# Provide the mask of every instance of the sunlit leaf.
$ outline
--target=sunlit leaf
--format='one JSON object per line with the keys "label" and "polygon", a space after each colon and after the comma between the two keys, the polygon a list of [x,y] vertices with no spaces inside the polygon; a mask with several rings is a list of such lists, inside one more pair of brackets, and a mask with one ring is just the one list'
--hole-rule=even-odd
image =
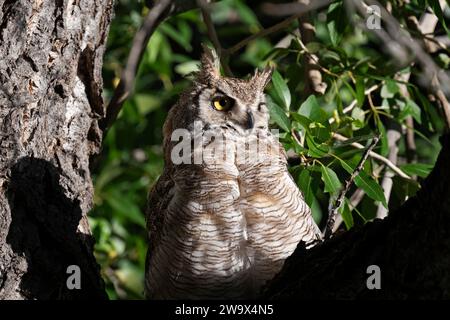
{"label": "sunlit leaf", "polygon": [[307,118],[312,121],[319,122],[323,122],[327,121],[327,117],[328,118],[326,113],[321,107],[317,101],[315,95],[310,95],[301,105],[298,111],[299,114]]}
{"label": "sunlit leaf", "polygon": [[360,108],[359,107],[355,107],[352,111],[351,115],[354,120],[352,123],[352,129],[355,131],[360,129],[365,126],[364,125],[365,115],[364,111]]}
{"label": "sunlit leaf", "polygon": [[277,70],[276,69],[273,73],[272,78],[272,82],[276,93],[278,97],[282,102],[285,109],[288,110],[290,106],[291,102],[291,95],[288,87],[285,81]]}

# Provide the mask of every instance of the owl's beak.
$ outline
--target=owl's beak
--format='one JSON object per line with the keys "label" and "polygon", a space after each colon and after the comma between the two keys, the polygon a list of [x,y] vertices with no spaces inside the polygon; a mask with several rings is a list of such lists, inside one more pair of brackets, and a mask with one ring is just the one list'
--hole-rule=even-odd
{"label": "owl's beak", "polygon": [[252,112],[251,111],[247,111],[247,129],[252,129],[254,126],[254,117]]}

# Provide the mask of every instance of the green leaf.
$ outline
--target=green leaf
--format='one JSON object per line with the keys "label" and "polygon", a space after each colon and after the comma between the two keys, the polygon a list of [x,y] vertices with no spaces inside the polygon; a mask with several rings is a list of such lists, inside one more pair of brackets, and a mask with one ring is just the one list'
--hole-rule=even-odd
{"label": "green leaf", "polygon": [[407,197],[410,197],[415,195],[420,188],[420,184],[416,181],[415,180],[407,179],[397,176],[393,176],[393,187],[392,192],[394,193],[390,196],[395,195],[401,202],[406,201]]}
{"label": "green leaf", "polygon": [[382,122],[378,117],[377,119],[377,123],[378,131],[379,131],[381,135],[380,142],[381,147],[380,150],[380,154],[383,156],[387,156],[389,152],[389,149],[387,137],[387,133],[385,128]]}
{"label": "green leaf", "polygon": [[418,88],[414,88],[415,95],[418,97],[425,112],[426,117],[423,118],[429,118],[428,125],[428,129],[433,132],[436,130],[438,130],[442,129],[443,124],[442,119],[438,114],[435,107],[433,107],[431,103],[429,101],[421,92]]}
{"label": "green leaf", "polygon": [[356,96],[357,104],[360,108],[363,106],[365,98],[365,94],[364,92],[365,90],[364,79],[360,77],[356,78]]}
{"label": "green leaf", "polygon": [[411,175],[416,175],[422,177],[427,177],[431,171],[433,167],[433,165],[429,164],[417,163],[415,164],[407,164],[403,165],[400,167],[406,174]]}
{"label": "green leaf", "polygon": [[140,94],[135,94],[133,99],[136,105],[138,111],[141,116],[145,116],[146,115],[150,112],[160,107],[161,103],[160,99],[156,96],[151,94],[144,94],[138,93]]}
{"label": "green leaf", "polygon": [[328,118],[327,114],[326,113],[321,107],[317,101],[315,95],[310,95],[301,105],[298,111],[299,114],[309,119],[314,122],[327,122]]}
{"label": "green leaf", "polygon": [[173,26],[168,23],[164,23],[159,26],[160,30],[165,34],[176,42],[183,48],[185,48],[188,52],[192,51],[192,45],[191,47],[190,37],[185,37],[181,34],[179,30],[176,30]]}
{"label": "green leaf", "polygon": [[[363,171],[361,171],[358,176],[356,176],[354,181],[357,186],[363,190],[369,197],[377,201],[380,201],[387,209],[387,202],[382,188],[373,178],[369,176]],[[354,170],[351,166],[344,161],[340,160],[341,164],[344,169],[350,174],[352,174]]]}
{"label": "green leaf", "polygon": [[197,60],[192,60],[184,62],[183,62],[175,66],[175,71],[179,74],[183,76],[186,76],[190,74],[199,70],[199,66],[200,62]]}
{"label": "green leaf", "polygon": [[289,89],[286,83],[280,74],[276,69],[273,73],[272,77],[272,81],[275,91],[277,95],[283,103],[286,110],[288,110],[290,106],[291,102],[291,97]]}
{"label": "green leaf", "polygon": [[[445,30],[449,38],[450,36],[450,31],[446,23],[445,18],[440,5],[440,1],[438,0],[430,0],[426,1],[428,2],[436,16],[438,17],[440,23],[441,23]],[[447,3],[448,5],[448,0]]]}
{"label": "green leaf", "polygon": [[315,165],[310,167],[302,169],[300,174],[297,179],[297,183],[300,189],[303,193],[305,201],[311,209],[313,217],[317,224],[319,224],[322,217],[322,211],[319,203],[315,195],[315,188],[317,188],[317,183],[314,182],[312,171],[320,170]]}
{"label": "green leaf", "polygon": [[303,169],[300,174],[298,178],[298,184],[303,193],[305,200],[309,207],[311,207],[313,203],[314,198],[314,194],[312,188],[312,176],[310,171],[306,169]]}
{"label": "green leaf", "polygon": [[386,80],[386,83],[382,86],[381,93],[380,93],[382,98],[393,98],[396,93],[399,92],[399,88],[395,81],[391,80]]}
{"label": "green leaf", "polygon": [[317,122],[313,122],[308,126],[310,127],[311,135],[315,137],[320,143],[327,142],[331,137],[331,128],[328,122],[322,123],[324,124]]}
{"label": "green leaf", "polygon": [[163,40],[163,36],[160,31],[156,30],[155,31],[150,39],[146,48],[146,53],[147,59],[146,59],[149,64],[151,64],[155,63],[159,53],[161,44]]}
{"label": "green leaf", "polygon": [[291,112],[290,115],[293,119],[295,121],[299,123],[305,130],[305,131],[309,131],[310,129],[310,125],[312,122],[311,120],[306,117],[301,115],[297,113]]}
{"label": "green leaf", "polygon": [[408,99],[405,105],[401,111],[399,115],[399,119],[400,121],[404,120],[407,116],[412,116],[420,125],[421,123],[421,110],[419,106],[411,99]]}
{"label": "green leaf", "polygon": [[312,157],[320,158],[328,154],[329,150],[329,149],[328,145],[324,144],[319,144],[315,142],[313,137],[308,133],[306,135],[306,140],[308,148],[308,155]]}
{"label": "green leaf", "polygon": [[311,209],[313,218],[317,225],[318,223],[318,226],[323,216],[322,210],[319,202],[316,197],[316,196],[313,195],[313,201],[310,207]]}
{"label": "green leaf", "polygon": [[347,229],[348,230],[353,227],[354,223],[353,217],[351,212],[349,204],[349,201],[346,197],[345,200],[343,204],[339,209],[339,211],[342,217],[344,222]]}
{"label": "green leaf", "polygon": [[280,127],[284,130],[288,132],[289,132],[291,127],[289,119],[286,114],[284,110],[280,107],[269,97],[267,97],[267,104],[270,116],[271,119]]}
{"label": "green leaf", "polygon": [[344,9],[342,3],[334,3],[330,4],[327,15],[327,27],[331,42],[333,46],[337,46],[342,38],[342,35],[346,25],[345,22],[345,14]]}
{"label": "green leaf", "polygon": [[341,188],[342,186],[335,172],[330,168],[323,165],[321,165],[321,167],[322,179],[325,185],[324,193],[325,192],[327,192],[331,194],[337,194]]}
{"label": "green leaf", "polygon": [[139,208],[132,200],[127,197],[123,195],[117,190],[113,190],[105,195],[105,200],[111,207],[117,213],[135,223],[145,228],[145,219],[143,214]]}
{"label": "green leaf", "polygon": [[252,9],[240,1],[235,1],[232,3],[236,6],[236,10],[242,21],[253,28],[257,26],[256,31],[259,30],[259,22],[255,13]]}
{"label": "green leaf", "polygon": [[363,110],[361,108],[357,107],[354,107],[352,111],[351,116],[354,120],[352,123],[352,128],[355,132],[356,131],[364,127],[365,114]]}
{"label": "green leaf", "polygon": [[306,44],[306,48],[308,49],[308,52],[313,53],[317,53],[322,47],[323,49],[323,44],[318,42],[314,42],[312,41]]}

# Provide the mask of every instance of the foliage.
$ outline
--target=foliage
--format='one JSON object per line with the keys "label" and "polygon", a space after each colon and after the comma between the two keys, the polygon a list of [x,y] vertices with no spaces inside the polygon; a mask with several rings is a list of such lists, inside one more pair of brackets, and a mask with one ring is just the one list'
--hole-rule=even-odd
{"label": "foliage", "polygon": [[[326,218],[329,202],[338,192],[362,156],[363,150],[354,148],[351,143],[367,144],[376,132],[381,134],[380,143],[374,151],[387,158],[389,151],[386,131],[397,125],[405,129],[409,115],[413,118],[418,163],[409,163],[404,136],[399,142],[399,167],[407,174],[420,180],[428,174],[439,150],[437,139],[444,126],[440,110],[436,102],[430,101],[420,80],[421,74],[417,66],[409,64],[400,65],[383,50],[383,45],[372,34],[353,26],[341,1],[335,1],[332,5],[309,16],[317,34],[312,42],[305,43],[296,31],[298,24],[297,20],[281,32],[251,41],[230,59],[230,67],[237,76],[246,76],[256,68],[271,64],[277,67],[267,91],[272,125],[281,128],[280,139],[286,149],[294,152],[302,162],[290,167],[291,173],[303,192],[317,222],[323,227]],[[206,27],[198,10],[193,10],[166,20],[156,31],[150,41],[141,63],[133,94],[126,102],[118,119],[106,137],[102,154],[94,165],[95,207],[90,218],[96,241],[96,254],[101,264],[110,297],[123,299],[142,298],[146,245],[144,210],[148,189],[157,179],[163,168],[161,140],[162,125],[168,110],[182,90],[190,84],[185,76],[197,68],[202,42],[209,43]],[[341,212],[346,229],[375,218],[378,205],[395,208],[418,190],[418,181],[394,176],[392,194],[387,200],[380,185],[385,169],[379,161],[369,158],[348,194]],[[126,60],[134,34],[148,10],[142,1],[122,0],[116,3],[116,16],[112,23],[104,66],[105,100],[110,99]],[[215,5],[211,15],[223,47],[230,47],[239,40],[279,21],[261,12],[257,1],[223,0]],[[328,88],[323,95],[311,93],[306,86],[307,78],[306,62],[314,54],[319,60],[318,68]],[[419,17],[426,9],[427,1],[410,1],[406,4],[394,1],[393,14],[403,25],[407,25],[407,16]],[[434,57],[439,65],[448,69],[449,51],[443,50]],[[364,191],[364,197],[356,206],[352,205],[349,197],[358,187]],[[435,33],[446,34],[445,13],[436,12],[440,20]],[[397,80],[396,74],[411,72],[411,80],[407,83]],[[287,35],[292,38],[285,48],[275,45]],[[334,132],[350,138],[345,142],[334,139]],[[409,95],[402,94],[400,88],[404,84]],[[435,1],[427,2],[436,10]],[[365,91],[376,86],[369,95]]]}

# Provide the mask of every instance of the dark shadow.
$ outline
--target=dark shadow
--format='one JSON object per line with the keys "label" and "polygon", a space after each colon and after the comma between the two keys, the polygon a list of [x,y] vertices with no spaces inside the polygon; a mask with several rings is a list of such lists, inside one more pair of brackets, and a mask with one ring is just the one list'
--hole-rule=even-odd
{"label": "dark shadow", "polygon": [[[100,271],[92,252],[94,242],[93,238],[77,231],[78,224],[82,218],[82,212],[78,201],[73,201],[66,196],[60,184],[61,171],[46,160],[32,158],[22,158],[11,168],[11,178],[7,188],[7,196],[11,212],[11,222],[7,238],[7,242],[16,254],[25,258],[28,266],[26,272],[22,278],[20,288],[23,295],[32,299],[107,299],[103,281],[100,276]],[[66,284],[67,278],[71,275],[66,273],[69,265],[78,265],[81,270],[81,289],[68,289]]]}

